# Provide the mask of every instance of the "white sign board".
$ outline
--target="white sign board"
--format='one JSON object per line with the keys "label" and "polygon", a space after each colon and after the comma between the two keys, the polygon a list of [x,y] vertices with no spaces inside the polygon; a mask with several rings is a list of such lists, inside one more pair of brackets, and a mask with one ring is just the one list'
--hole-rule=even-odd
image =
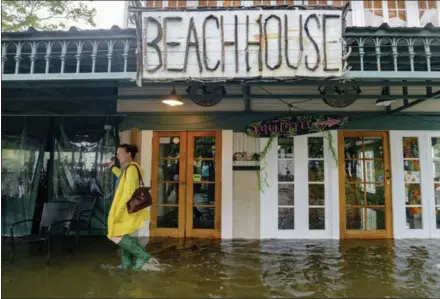
{"label": "white sign board", "polygon": [[150,11],[142,13],[143,25],[143,77],[150,80],[205,79],[221,78],[226,79],[246,79],[255,77],[270,78],[314,77],[342,76],[342,10],[336,9],[299,10],[277,9],[266,10],[260,9],[238,9],[236,10],[196,11]]}

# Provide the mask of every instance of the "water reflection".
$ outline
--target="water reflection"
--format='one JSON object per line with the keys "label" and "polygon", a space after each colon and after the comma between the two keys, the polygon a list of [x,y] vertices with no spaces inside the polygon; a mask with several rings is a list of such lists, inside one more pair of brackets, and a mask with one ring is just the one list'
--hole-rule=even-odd
{"label": "water reflection", "polygon": [[440,297],[440,243],[435,240],[382,241],[360,240],[343,241],[299,240],[241,241],[166,240],[149,244],[149,248],[164,266],[162,272],[145,272],[135,273],[101,269],[100,264],[116,264],[118,260],[116,247],[105,240],[87,239],[73,257],[63,258],[60,251],[54,257],[51,265],[47,268],[41,255],[24,257],[13,265],[3,262],[3,297],[70,297],[165,298],[175,297],[200,298],[222,298],[229,297],[242,298],[295,297],[379,298],[402,297],[429,298]]}

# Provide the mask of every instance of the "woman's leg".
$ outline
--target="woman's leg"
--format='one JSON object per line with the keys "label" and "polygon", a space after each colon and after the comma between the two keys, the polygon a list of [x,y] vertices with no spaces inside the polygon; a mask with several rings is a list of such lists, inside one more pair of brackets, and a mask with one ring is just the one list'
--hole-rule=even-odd
{"label": "woman's leg", "polygon": [[[133,266],[132,261],[132,257],[133,257],[129,251],[122,248],[120,248],[120,254],[121,264],[117,266],[117,268],[125,270],[130,268]],[[111,241],[118,245],[124,237],[119,237],[114,237],[110,238]]]}

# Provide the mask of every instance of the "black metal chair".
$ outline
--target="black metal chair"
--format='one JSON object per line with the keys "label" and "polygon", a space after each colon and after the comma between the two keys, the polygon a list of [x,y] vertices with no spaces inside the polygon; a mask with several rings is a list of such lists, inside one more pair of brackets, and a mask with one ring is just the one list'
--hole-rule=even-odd
{"label": "black metal chair", "polygon": [[71,231],[75,231],[76,233],[75,248],[78,244],[81,231],[87,230],[90,236],[92,232],[91,223],[93,212],[97,199],[96,197],[90,196],[85,196],[80,198],[79,197],[71,226]]}
{"label": "black metal chair", "polygon": [[[29,219],[16,222],[11,225],[10,229],[12,253],[12,262],[15,262],[16,248],[16,243],[40,243],[45,247],[47,264],[50,264],[51,242],[51,238],[58,235],[64,236],[66,242],[68,242],[68,237],[70,229],[70,225],[77,205],[76,203],[63,201],[64,202],[50,202],[44,204],[42,215],[39,227],[39,231],[38,235],[31,235],[20,237],[14,237],[14,228],[18,225],[34,221],[34,219]],[[68,243],[66,243],[67,247]]]}

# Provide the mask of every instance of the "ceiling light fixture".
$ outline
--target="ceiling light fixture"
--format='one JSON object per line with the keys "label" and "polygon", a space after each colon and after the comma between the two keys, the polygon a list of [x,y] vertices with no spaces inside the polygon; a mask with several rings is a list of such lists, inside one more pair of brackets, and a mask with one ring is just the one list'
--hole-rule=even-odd
{"label": "ceiling light fixture", "polygon": [[171,92],[171,93],[166,99],[162,100],[162,103],[166,104],[170,106],[180,106],[184,104],[181,98],[177,95],[175,87],[174,86]]}
{"label": "ceiling light fixture", "polygon": [[390,93],[390,87],[388,86],[382,88],[381,96],[379,98],[376,102],[376,106],[380,106],[384,107],[389,106],[397,100],[391,96]]}

